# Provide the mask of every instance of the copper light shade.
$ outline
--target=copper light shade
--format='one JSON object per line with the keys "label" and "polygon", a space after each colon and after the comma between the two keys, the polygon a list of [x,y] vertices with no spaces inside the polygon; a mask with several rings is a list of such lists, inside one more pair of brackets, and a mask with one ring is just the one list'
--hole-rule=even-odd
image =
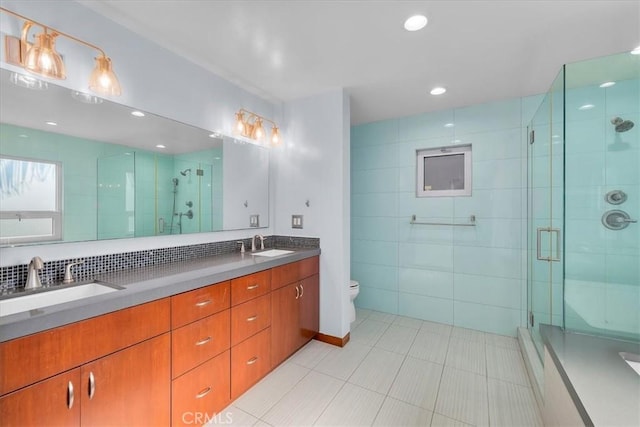
{"label": "copper light shade", "polygon": [[[264,121],[268,122],[272,124],[271,136],[270,140],[272,145],[277,146],[283,141],[278,127],[275,122],[250,111],[241,108],[236,114],[236,118],[234,126],[234,134],[243,136],[260,142],[265,138],[266,134],[263,124]],[[245,112],[248,116],[245,120]]]}
{"label": "copper light shade", "polygon": [[61,56],[55,49],[55,39],[58,33],[48,34],[46,27],[44,31],[36,36],[36,41],[27,51],[24,61],[24,68],[30,72],[54,79],[66,79],[66,73],[65,66]]}
{"label": "copper light shade", "polygon": [[96,58],[96,65],[90,77],[89,84],[89,89],[92,91],[102,95],[106,95],[117,96],[121,95],[121,88],[118,80],[112,69],[111,59],[103,55]]}
{"label": "copper light shade", "polygon": [[[95,59],[96,63],[89,82],[89,89],[101,95],[119,96],[122,92],[119,82],[112,68],[111,60],[102,49],[92,44],[23,16],[0,6],[0,11],[24,20],[20,38],[9,35],[5,35],[5,59],[7,63],[24,67],[29,72],[53,79],[66,79],[65,65],[61,56],[55,49],[55,41],[57,37],[61,36],[98,51],[100,55]],[[36,34],[34,44],[28,41],[29,30],[34,26],[40,26],[44,32]]]}

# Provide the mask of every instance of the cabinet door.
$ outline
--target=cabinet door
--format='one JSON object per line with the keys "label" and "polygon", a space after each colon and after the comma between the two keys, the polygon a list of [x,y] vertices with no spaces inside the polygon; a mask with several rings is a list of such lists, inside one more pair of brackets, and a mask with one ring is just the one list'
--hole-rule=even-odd
{"label": "cabinet door", "polygon": [[66,372],[4,396],[0,400],[0,425],[7,427],[14,426],[24,427],[29,426],[80,426],[80,406],[81,402],[80,377],[80,368],[73,370]]}
{"label": "cabinet door", "polygon": [[300,321],[299,326],[300,340],[299,347],[312,340],[319,330],[319,276],[315,275],[304,279],[300,283],[300,295],[299,299],[300,309]]}
{"label": "cabinet door", "polygon": [[271,352],[272,366],[276,366],[283,361],[298,348],[300,340],[299,335],[299,293],[298,282],[272,291],[272,315]]}
{"label": "cabinet door", "polygon": [[89,426],[149,426],[170,425],[170,334],[167,333],[81,366],[82,400],[81,424]]}

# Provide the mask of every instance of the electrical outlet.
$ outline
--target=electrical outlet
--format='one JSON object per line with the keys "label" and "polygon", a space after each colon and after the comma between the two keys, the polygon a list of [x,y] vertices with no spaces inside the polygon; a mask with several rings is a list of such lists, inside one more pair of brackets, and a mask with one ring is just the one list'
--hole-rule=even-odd
{"label": "electrical outlet", "polygon": [[250,215],[250,227],[257,228],[259,227],[259,215],[257,214],[253,214],[255,215]]}
{"label": "electrical outlet", "polygon": [[302,229],[303,227],[303,215],[292,215],[292,222],[291,227],[297,229]]}

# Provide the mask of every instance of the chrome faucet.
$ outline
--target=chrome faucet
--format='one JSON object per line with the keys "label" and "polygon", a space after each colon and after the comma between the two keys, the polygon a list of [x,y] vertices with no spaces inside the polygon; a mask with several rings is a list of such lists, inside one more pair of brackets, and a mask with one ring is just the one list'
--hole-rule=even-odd
{"label": "chrome faucet", "polygon": [[38,271],[42,269],[44,264],[41,258],[36,256],[37,257],[33,257],[29,264],[28,268],[28,272],[27,279],[25,286],[25,290],[31,290],[41,288],[42,286]]}
{"label": "chrome faucet", "polygon": [[77,262],[73,262],[66,265],[65,269],[65,273],[63,281],[64,285],[65,284],[73,283],[75,280],[71,271],[71,268],[74,266],[84,264],[85,261],[79,261]]}
{"label": "chrome faucet", "polygon": [[265,249],[264,246],[264,242],[265,238],[263,235],[259,234],[255,235],[254,235],[252,239],[252,252],[254,252],[257,250],[256,245],[256,238],[259,238],[260,240],[260,244],[261,248],[259,249],[263,250]]}

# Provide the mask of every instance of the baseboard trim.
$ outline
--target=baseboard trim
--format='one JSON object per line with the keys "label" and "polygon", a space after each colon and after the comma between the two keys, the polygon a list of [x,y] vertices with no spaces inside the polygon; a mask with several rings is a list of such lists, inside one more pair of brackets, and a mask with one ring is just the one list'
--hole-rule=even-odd
{"label": "baseboard trim", "polygon": [[348,343],[350,339],[350,333],[348,333],[342,338],[324,334],[318,332],[315,337],[316,340],[340,347],[344,347]]}

